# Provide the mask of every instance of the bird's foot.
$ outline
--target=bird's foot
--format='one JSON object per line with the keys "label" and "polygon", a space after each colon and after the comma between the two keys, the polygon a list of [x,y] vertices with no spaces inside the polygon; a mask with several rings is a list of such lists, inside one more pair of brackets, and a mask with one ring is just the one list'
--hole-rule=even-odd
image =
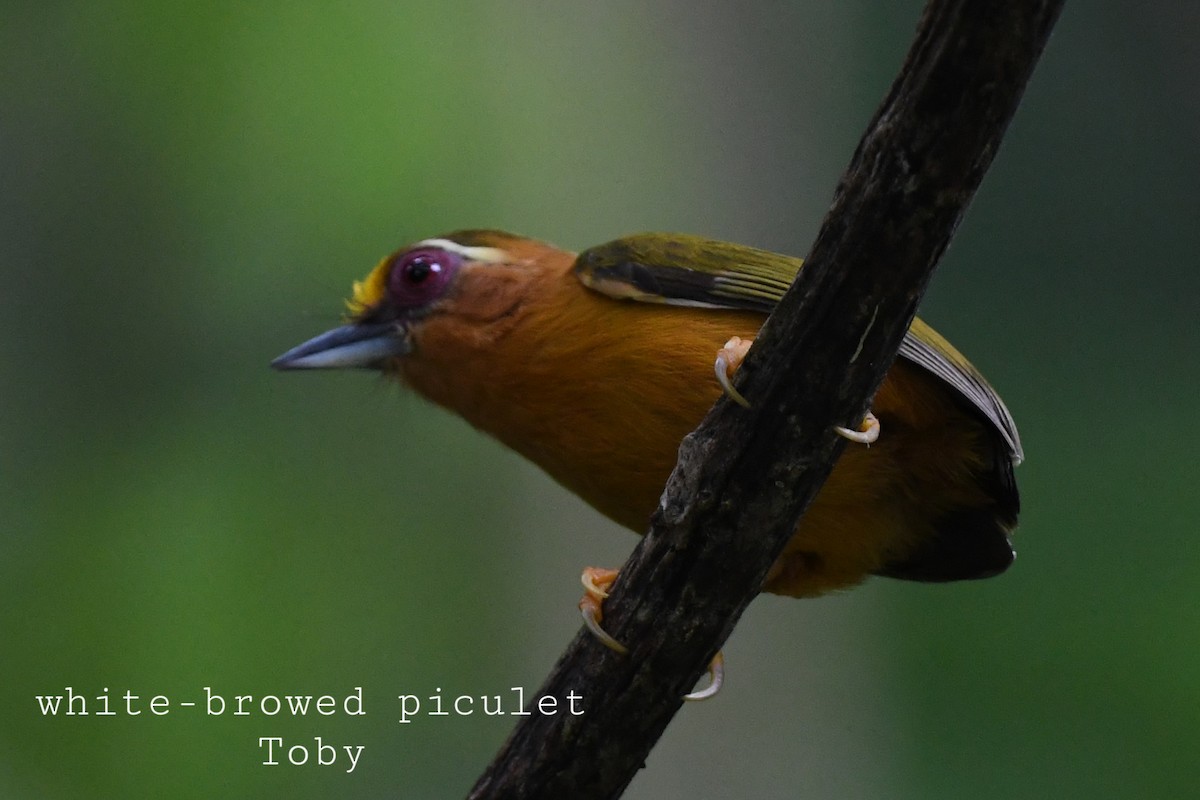
{"label": "bird's foot", "polygon": [[628,649],[604,630],[600,623],[603,617],[602,606],[603,600],[608,597],[608,591],[619,574],[619,570],[593,567],[586,567],[580,578],[586,592],[579,602],[579,608],[585,625],[591,634],[609,648],[621,654],[626,654]]}
{"label": "bird's foot", "polygon": [[[586,567],[580,578],[586,592],[578,603],[585,626],[591,634],[607,647],[621,654],[628,654],[628,649],[601,627],[603,600],[607,598],[609,589],[619,574],[618,570],[592,567]],[[685,695],[684,701],[697,701],[709,699],[719,692],[724,680],[724,660],[722,652],[718,651],[711,661],[708,668],[709,682],[704,688]]]}
{"label": "bird's foot", "polygon": [[870,445],[878,439],[881,428],[878,418],[872,413],[868,411],[857,431],[835,425],[835,431],[840,435],[853,442]]}
{"label": "bird's foot", "polygon": [[734,335],[718,352],[714,365],[715,375],[724,392],[733,401],[744,407],[749,408],[750,404],[748,400],[732,386],[731,378],[741,364],[752,343],[752,340],[744,340]]}

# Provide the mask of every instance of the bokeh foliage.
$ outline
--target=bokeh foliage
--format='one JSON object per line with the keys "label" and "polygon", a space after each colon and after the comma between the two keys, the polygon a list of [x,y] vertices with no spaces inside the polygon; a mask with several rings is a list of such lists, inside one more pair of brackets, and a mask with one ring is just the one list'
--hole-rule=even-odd
{"label": "bokeh foliage", "polygon": [[[0,30],[0,684],[0,797],[453,797],[465,791],[509,729],[512,718],[428,717],[400,726],[396,694],[532,692],[575,627],[580,566],[619,563],[634,541],[467,425],[367,375],[276,375],[265,368],[270,357],[335,321],[348,284],[399,243],[464,226],[506,227],[579,248],[638,230],[685,230],[803,254],[861,130],[900,64],[920,3],[549,3],[164,4],[133,2],[8,4]],[[1197,170],[1196,11],[1111,1],[1068,5],[1007,140],[937,277],[922,313],[984,368],[1014,410],[1027,447],[1018,563],[1000,580],[936,588],[876,580],[852,593],[806,603],[763,597],[729,642],[730,683],[720,699],[680,714],[628,797],[1158,797],[1190,795],[1200,719],[1200,609],[1190,590],[1200,577],[1193,399],[1200,357]],[[165,717],[41,718],[33,696],[64,689],[200,701],[205,685],[222,694],[348,693],[363,685],[368,715],[322,719],[208,718],[178,710]],[[366,745],[358,769],[261,766],[259,735]]]}

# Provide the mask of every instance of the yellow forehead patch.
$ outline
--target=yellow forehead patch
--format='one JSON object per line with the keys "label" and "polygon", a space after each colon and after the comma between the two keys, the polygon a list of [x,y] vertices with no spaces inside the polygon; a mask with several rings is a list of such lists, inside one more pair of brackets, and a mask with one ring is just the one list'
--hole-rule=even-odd
{"label": "yellow forehead patch", "polygon": [[352,288],[352,295],[346,302],[347,310],[351,316],[357,317],[379,304],[383,299],[386,292],[389,269],[392,259],[388,257],[380,261],[364,280],[354,282]]}

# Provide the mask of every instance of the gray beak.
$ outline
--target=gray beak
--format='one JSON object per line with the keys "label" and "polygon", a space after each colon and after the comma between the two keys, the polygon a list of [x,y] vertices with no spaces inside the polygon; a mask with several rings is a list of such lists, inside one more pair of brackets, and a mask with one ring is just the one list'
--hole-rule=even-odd
{"label": "gray beak", "polygon": [[284,353],[271,362],[272,367],[280,370],[350,368],[379,368],[386,359],[407,355],[411,350],[411,343],[405,331],[394,322],[365,324],[348,324],[323,333]]}

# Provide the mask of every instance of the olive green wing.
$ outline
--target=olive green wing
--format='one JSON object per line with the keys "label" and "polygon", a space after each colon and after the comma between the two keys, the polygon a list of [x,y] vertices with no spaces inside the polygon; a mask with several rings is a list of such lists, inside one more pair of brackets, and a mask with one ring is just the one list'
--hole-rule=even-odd
{"label": "olive green wing", "polygon": [[751,310],[770,313],[796,276],[803,261],[799,259],[739,245],[680,234],[638,234],[591,248],[579,254],[574,267],[575,274],[586,287],[615,298],[682,306]]}
{"label": "olive green wing", "polygon": [[[594,247],[580,253],[574,266],[575,275],[587,287],[614,298],[683,306],[750,310],[770,313],[802,267],[801,259],[734,244],[687,235],[669,234],[638,234]],[[1014,464],[1024,457],[1014,420],[997,394],[973,365],[938,333],[916,318],[900,346],[899,355],[918,365],[953,388],[992,423],[1006,443]]]}

